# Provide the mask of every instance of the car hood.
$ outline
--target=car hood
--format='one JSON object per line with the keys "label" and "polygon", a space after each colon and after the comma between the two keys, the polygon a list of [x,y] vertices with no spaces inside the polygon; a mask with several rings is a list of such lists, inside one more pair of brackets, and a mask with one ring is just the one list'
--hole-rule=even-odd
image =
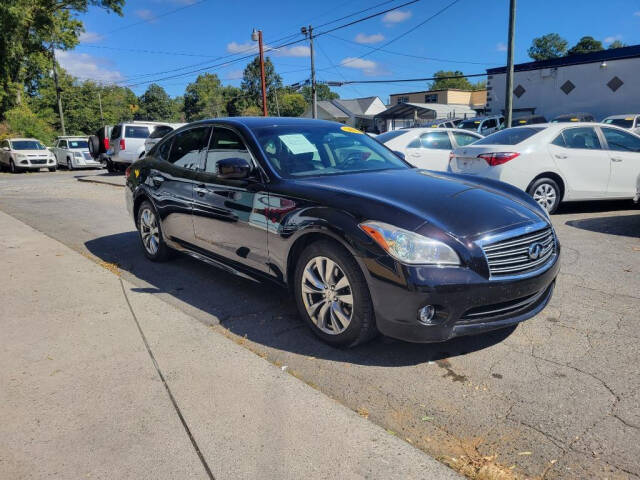
{"label": "car hood", "polygon": [[45,156],[51,153],[50,152],[49,150],[13,150],[14,155],[40,155]]}
{"label": "car hood", "polygon": [[526,194],[506,184],[425,170],[412,169],[408,170],[403,169],[308,178],[294,181],[299,185],[304,185],[306,194],[319,202],[350,211],[364,219],[384,221],[406,229],[415,230],[427,222],[460,239],[476,237],[492,232],[546,221],[541,211]]}

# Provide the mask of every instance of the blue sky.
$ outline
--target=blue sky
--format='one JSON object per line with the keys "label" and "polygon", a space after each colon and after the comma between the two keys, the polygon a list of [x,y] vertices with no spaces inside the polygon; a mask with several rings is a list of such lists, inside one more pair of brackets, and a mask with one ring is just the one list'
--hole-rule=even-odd
{"label": "blue sky", "polygon": [[[81,17],[87,27],[81,43],[75,50],[58,54],[60,63],[76,76],[123,85],[132,85],[201,68],[218,74],[224,83],[239,85],[242,71],[248,59],[213,68],[208,66],[234,60],[253,47],[250,36],[253,27],[262,28],[267,46],[287,35],[296,40],[301,25],[320,25],[380,3],[383,0],[326,0],[322,2],[306,2],[290,0],[253,1],[185,0],[127,0],[123,18],[94,8]],[[506,43],[508,16],[508,0],[461,0],[443,13],[384,49],[430,59],[415,58],[377,51],[362,58],[357,58],[412,28],[449,4],[453,0],[423,0],[393,12],[317,38],[315,42],[318,80],[368,80],[398,78],[427,77],[439,70],[461,70],[466,73],[481,73],[490,67],[504,65],[506,58]],[[640,44],[640,0],[555,0],[518,0],[515,63],[529,61],[526,51],[534,37],[555,31],[568,40],[571,47],[582,35],[591,35],[607,44],[617,38],[629,45]],[[286,85],[308,79],[309,61],[307,43],[303,42],[280,50],[268,52]],[[334,89],[344,98],[377,95],[386,103],[389,93],[424,89],[423,83],[394,83],[389,84],[344,86]],[[197,77],[193,74],[157,81],[173,96],[182,94],[186,85]],[[399,0],[325,27],[329,28],[403,3]],[[144,93],[147,83],[130,87],[138,94]],[[214,58],[237,54],[219,61]],[[183,68],[171,73],[158,73]]]}

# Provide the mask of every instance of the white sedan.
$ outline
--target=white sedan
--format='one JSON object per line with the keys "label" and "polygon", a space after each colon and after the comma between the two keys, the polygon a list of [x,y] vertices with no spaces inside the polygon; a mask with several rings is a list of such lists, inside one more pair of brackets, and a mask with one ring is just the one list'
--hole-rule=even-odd
{"label": "white sedan", "polygon": [[449,155],[452,149],[470,144],[484,137],[480,134],[459,129],[426,127],[424,128],[414,128],[390,131],[377,136],[376,140],[384,144],[390,149],[404,154],[406,161],[416,167],[433,170],[446,171],[449,163]]}
{"label": "white sedan", "polygon": [[562,201],[618,199],[632,199],[636,194],[636,180],[640,174],[640,136],[611,125],[588,123],[552,123],[510,128],[490,135],[472,145],[455,149],[452,153],[448,171],[456,173],[477,175],[509,183],[529,193],[549,213],[553,213]]}

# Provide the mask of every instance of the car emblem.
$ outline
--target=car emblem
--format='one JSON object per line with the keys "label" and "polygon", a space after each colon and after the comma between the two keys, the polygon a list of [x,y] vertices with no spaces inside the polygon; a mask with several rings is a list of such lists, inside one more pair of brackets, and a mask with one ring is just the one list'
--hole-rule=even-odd
{"label": "car emblem", "polygon": [[542,253],[543,249],[543,245],[540,243],[535,243],[531,244],[528,249],[528,253],[529,259],[534,260],[535,260],[539,259]]}

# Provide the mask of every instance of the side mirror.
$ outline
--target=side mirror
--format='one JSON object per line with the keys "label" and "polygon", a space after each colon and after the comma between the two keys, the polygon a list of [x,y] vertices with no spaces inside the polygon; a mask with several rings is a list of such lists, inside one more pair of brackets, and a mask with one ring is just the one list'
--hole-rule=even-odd
{"label": "side mirror", "polygon": [[8,151],[10,150],[9,147],[5,146],[1,148],[3,149],[1,150]]}
{"label": "side mirror", "polygon": [[405,160],[405,155],[404,153],[400,151],[395,151],[394,149],[393,153],[394,153],[403,160]]}
{"label": "side mirror", "polygon": [[216,165],[216,175],[222,179],[245,179],[249,177],[252,171],[252,167],[246,159],[234,157],[217,160]]}

